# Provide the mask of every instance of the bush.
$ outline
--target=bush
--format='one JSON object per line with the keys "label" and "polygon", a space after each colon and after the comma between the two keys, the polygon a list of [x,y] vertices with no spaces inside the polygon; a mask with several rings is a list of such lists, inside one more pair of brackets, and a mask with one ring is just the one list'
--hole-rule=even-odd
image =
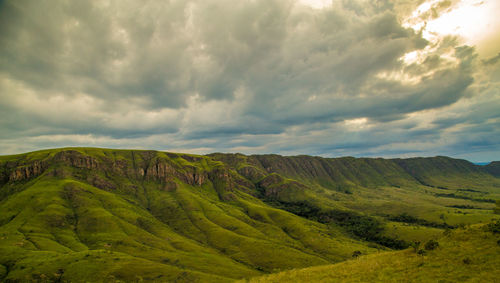
{"label": "bush", "polygon": [[[399,215],[389,215],[387,216],[388,220],[392,221],[419,225],[428,227],[441,228],[447,229],[454,228],[456,228],[455,227],[446,223],[439,223],[428,221],[424,219],[417,218],[413,216],[406,213],[403,213]],[[444,219],[444,214],[442,214],[442,218],[440,217],[443,221]]]}
{"label": "bush", "polygon": [[486,230],[495,234],[500,233],[500,220],[496,220],[498,221],[490,223],[486,226]]}
{"label": "bush", "polygon": [[433,250],[437,248],[438,246],[439,248],[439,243],[437,241],[433,240],[429,240],[425,245],[425,247],[424,245],[425,250]]}
{"label": "bush", "polygon": [[410,245],[414,250],[414,252],[417,252],[419,250],[420,246],[420,241],[413,241]]}

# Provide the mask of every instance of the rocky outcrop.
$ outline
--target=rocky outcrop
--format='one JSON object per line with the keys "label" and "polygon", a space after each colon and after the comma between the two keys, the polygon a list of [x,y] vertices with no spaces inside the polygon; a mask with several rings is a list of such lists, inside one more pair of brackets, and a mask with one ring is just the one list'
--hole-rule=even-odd
{"label": "rocky outcrop", "polygon": [[[21,160],[17,162],[11,162],[6,164],[8,175],[8,181],[13,182],[27,180],[38,176],[44,173],[49,167],[52,164],[60,162],[66,165],[77,168],[96,169],[99,167],[99,162],[93,157],[84,155],[76,151],[69,150],[57,153],[54,157],[43,160],[25,161]],[[57,176],[64,176],[64,172],[59,169],[54,169],[57,171],[52,175]]]}
{"label": "rocky outcrop", "polygon": [[185,166],[182,168],[177,168],[167,160],[163,160],[159,159],[144,168],[138,168],[137,171],[138,175],[143,177],[148,180],[159,181],[163,183],[171,182],[175,177],[181,181],[190,185],[196,186],[200,186],[206,182],[208,176],[206,172],[202,172],[197,168],[193,166]]}
{"label": "rocky outcrop", "polygon": [[11,171],[9,175],[8,181],[12,182],[15,181],[19,181],[27,179],[30,179],[37,176],[41,174],[46,170],[48,166],[46,162],[40,161],[34,161],[32,162],[24,165],[18,166]]}
{"label": "rocky outcrop", "polygon": [[148,167],[144,168],[139,168],[139,175],[143,176],[147,179],[152,180],[165,180],[169,177],[171,177],[176,174],[176,170],[169,164],[165,161],[156,161],[156,162]]}
{"label": "rocky outcrop", "polygon": [[58,153],[54,156],[54,161],[63,163],[66,165],[77,168],[94,169],[98,169],[100,164],[98,160],[91,156],[85,155],[77,151],[68,150],[66,151],[62,151]]}
{"label": "rocky outcrop", "polygon": [[235,186],[235,184],[231,175],[228,169],[224,168],[216,168],[208,173],[208,177],[212,183],[216,186],[216,191],[218,188],[217,189],[218,186],[221,190],[228,191],[233,191]]}
{"label": "rocky outcrop", "polygon": [[227,168],[222,167],[218,167],[208,173],[208,179],[213,183],[214,188],[218,195],[220,200],[225,201],[230,201],[236,199],[235,195],[233,193],[236,187],[236,185],[230,172]]}
{"label": "rocky outcrop", "polygon": [[207,173],[203,172],[200,172],[196,167],[192,167],[194,168],[190,168],[187,172],[180,173],[182,172],[176,172],[176,177],[180,179],[182,181],[188,184],[195,186],[200,186],[207,181]]}

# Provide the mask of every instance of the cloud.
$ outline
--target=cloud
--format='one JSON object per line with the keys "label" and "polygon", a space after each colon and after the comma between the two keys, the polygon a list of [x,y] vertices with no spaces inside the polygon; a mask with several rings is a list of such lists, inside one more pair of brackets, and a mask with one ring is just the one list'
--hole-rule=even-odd
{"label": "cloud", "polygon": [[[497,57],[479,61],[474,47],[464,46],[454,37],[443,37],[434,43],[423,39],[422,32],[403,25],[402,18],[410,16],[417,7],[406,1],[332,1],[331,5],[313,3],[313,7],[292,0],[214,1],[216,0],[60,2],[59,3],[4,1],[0,3],[0,108],[3,114],[0,122],[2,153],[10,153],[39,148],[73,144],[118,147],[139,147],[224,151],[299,153],[326,155],[383,155],[415,152],[424,154],[444,149],[448,140],[456,144],[453,154],[459,154],[472,140],[450,130],[460,124],[471,133],[478,127],[498,131],[497,116],[493,110],[498,104],[499,67]],[[413,16],[417,20],[437,17],[457,5],[458,1],[435,1],[430,10]],[[441,139],[442,147],[432,150],[430,137]],[[494,141],[490,136],[484,147],[492,148]],[[433,125],[424,131],[419,127],[425,123]],[[427,113],[440,113],[438,118]],[[351,121],[363,121],[362,126]]]}

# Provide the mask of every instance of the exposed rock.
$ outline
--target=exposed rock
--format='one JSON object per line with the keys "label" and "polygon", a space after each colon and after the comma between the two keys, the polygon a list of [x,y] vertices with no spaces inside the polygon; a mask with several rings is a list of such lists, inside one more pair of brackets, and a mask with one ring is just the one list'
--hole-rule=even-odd
{"label": "exposed rock", "polygon": [[171,165],[164,161],[163,162],[159,161],[158,161],[145,170],[141,168],[143,170],[139,170],[139,175],[144,176],[148,179],[164,180],[168,177],[173,175],[177,172],[176,171]]}
{"label": "exposed rock", "polygon": [[[48,168],[48,163],[54,167],[49,174],[61,178],[65,178],[71,175],[85,180],[89,183],[98,188],[105,190],[114,190],[117,188],[113,181],[96,174],[97,171],[109,175],[115,175],[139,178],[161,183],[164,191],[174,191],[179,187],[175,180],[194,186],[200,186],[209,181],[213,183],[220,197],[224,197],[229,200],[231,197],[225,196],[225,192],[235,191],[236,185],[247,187],[254,187],[254,184],[243,178],[239,177],[235,179],[231,176],[231,172],[226,167],[218,167],[210,171],[202,170],[195,166],[183,165],[182,168],[178,168],[179,165],[168,159],[164,159],[156,157],[156,152],[145,151],[140,153],[142,158],[137,160],[139,164],[131,163],[124,160],[115,160],[105,157],[94,157],[87,155],[75,150],[67,150],[56,153],[53,158],[48,158],[43,161],[34,161],[28,164],[21,164],[17,162],[9,164],[5,164],[6,172],[4,179],[7,181],[16,181],[29,179],[37,176],[41,174]],[[200,157],[186,155],[182,157],[194,162],[203,159]],[[83,172],[72,170],[68,167],[79,169],[91,170],[88,172]]]}
{"label": "exposed rock", "polygon": [[9,176],[8,180],[11,181],[19,181],[32,178],[37,176],[43,173],[46,169],[48,167],[46,162],[40,161],[33,161],[32,163],[24,165],[24,166],[16,168],[9,174]]}
{"label": "exposed rock", "polygon": [[231,175],[228,169],[224,168],[216,168],[208,174],[209,179],[210,179],[216,188],[216,190],[233,191],[235,186]]}
{"label": "exposed rock", "polygon": [[63,162],[65,164],[76,168],[95,169],[99,168],[99,164],[98,160],[92,157],[73,150],[69,150],[65,151],[61,151],[54,156],[54,160]]}
{"label": "exposed rock", "polygon": [[185,183],[192,185],[200,186],[201,185],[207,180],[207,175],[205,172],[201,172],[195,167],[187,167],[183,168],[188,170],[182,173],[180,172],[176,172],[175,176]]}

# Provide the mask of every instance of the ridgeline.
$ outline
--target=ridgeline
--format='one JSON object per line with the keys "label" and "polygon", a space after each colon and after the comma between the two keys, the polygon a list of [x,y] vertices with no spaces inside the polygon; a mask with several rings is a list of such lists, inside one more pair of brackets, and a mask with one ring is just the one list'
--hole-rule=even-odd
{"label": "ridgeline", "polygon": [[[139,150],[118,150],[91,148],[62,148],[0,157],[0,280],[5,281],[147,281],[221,282],[254,277],[286,270],[337,263],[348,260],[355,254],[377,254],[410,247],[415,243],[438,239],[448,230],[472,224],[491,222],[499,218],[494,212],[496,200],[500,199],[500,181],[496,162],[481,167],[467,161],[443,157],[402,159],[326,158],[307,156],[251,155],[214,153],[207,156]],[[394,254],[405,254],[406,250]]]}

